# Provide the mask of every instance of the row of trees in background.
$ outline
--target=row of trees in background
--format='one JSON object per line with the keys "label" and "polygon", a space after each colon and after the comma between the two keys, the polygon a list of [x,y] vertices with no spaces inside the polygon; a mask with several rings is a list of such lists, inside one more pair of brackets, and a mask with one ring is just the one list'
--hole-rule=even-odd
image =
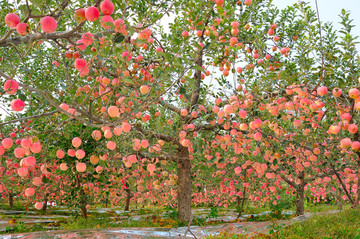
{"label": "row of trees in background", "polygon": [[44,209],[47,201],[55,201],[59,204],[78,207],[86,218],[89,207],[99,203],[114,205],[124,204],[127,210],[131,202],[141,205],[149,204],[177,206],[180,221],[191,221],[191,205],[242,206],[247,199],[256,205],[277,204],[289,195],[296,197],[296,215],[304,214],[304,199],[306,192],[317,201],[324,200],[330,195],[345,199],[355,207],[359,204],[360,148],[358,126],[360,104],[359,87],[359,57],[356,50],[349,13],[343,10],[340,16],[342,28],[337,33],[331,23],[321,23],[315,11],[303,2],[280,10],[268,0],[205,0],[171,1],[167,0],[121,1],[31,1],[2,2],[0,18],[4,20],[0,28],[0,74],[3,87],[0,98],[6,117],[0,124],[0,193],[12,203],[14,195],[26,198],[38,209]]}

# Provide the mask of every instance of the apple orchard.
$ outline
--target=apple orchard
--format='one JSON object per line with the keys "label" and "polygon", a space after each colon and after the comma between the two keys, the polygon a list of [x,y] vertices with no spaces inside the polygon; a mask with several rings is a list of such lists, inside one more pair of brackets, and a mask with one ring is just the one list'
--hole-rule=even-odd
{"label": "apple orchard", "polygon": [[280,10],[268,0],[172,0],[83,1],[20,0],[1,3],[0,24],[0,103],[3,115],[0,124],[0,196],[12,206],[15,199],[27,202],[31,208],[46,210],[47,201],[75,208],[86,218],[88,210],[96,205],[129,207],[147,205],[177,207],[179,219],[184,222],[191,220],[191,208],[201,206],[238,207],[242,212],[244,205],[252,204],[256,206],[275,205],[288,200],[295,206],[297,215],[304,214],[304,204],[343,200],[355,207],[360,203],[360,148],[358,127],[360,106],[359,83],[360,67],[349,13],[344,10],[338,15],[342,30],[336,31],[331,23],[322,23],[316,12],[303,2]]}

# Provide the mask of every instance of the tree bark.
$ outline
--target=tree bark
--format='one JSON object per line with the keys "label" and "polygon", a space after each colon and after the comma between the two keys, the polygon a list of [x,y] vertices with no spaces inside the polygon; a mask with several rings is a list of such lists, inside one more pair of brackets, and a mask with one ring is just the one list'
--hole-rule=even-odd
{"label": "tree bark", "polygon": [[81,208],[82,215],[86,220],[87,218],[87,212],[86,205],[83,205]]}
{"label": "tree bark", "polygon": [[237,218],[240,218],[242,214],[244,211],[244,207],[246,199],[245,195],[244,194],[242,198],[241,199],[238,195],[237,197],[238,203],[237,207],[239,211]]}
{"label": "tree bark", "polygon": [[[248,188],[244,187],[243,186],[242,197],[241,199],[238,195],[237,197],[238,201],[238,206],[237,208],[239,209],[239,213],[237,217],[238,218],[240,218],[242,214],[244,211],[244,207],[246,199],[246,189]],[[247,174],[248,168],[246,168],[243,172],[244,179],[244,183],[247,183]]]}
{"label": "tree bark", "polygon": [[236,208],[239,208],[240,206],[241,199],[240,196],[237,195],[236,198],[236,204],[237,204]]}
{"label": "tree bark", "polygon": [[296,191],[296,216],[304,215],[304,192],[305,192],[303,183],[301,183],[301,184],[297,186]]}
{"label": "tree bark", "polygon": [[14,204],[14,196],[12,192],[10,190],[8,194],[9,198],[9,207],[12,208],[13,208]]}
{"label": "tree bark", "polygon": [[82,214],[85,219],[87,219],[87,215],[86,202],[86,196],[84,191],[81,187],[79,194],[80,198],[79,196],[80,202],[80,207]]}
{"label": "tree bark", "polygon": [[[244,207],[246,199],[246,189],[244,186],[243,191],[242,197],[241,199],[238,195],[237,197],[238,203],[237,207],[239,211],[237,218],[240,218],[242,214],[244,211]],[[247,180],[243,181],[246,182],[246,181]]]}
{"label": "tree bark", "polygon": [[177,161],[178,166],[178,170],[177,174],[178,178],[178,217],[181,222],[188,223],[191,219],[191,201],[192,191],[191,168],[191,161],[190,161],[188,149],[182,146],[179,150]]}
{"label": "tree bark", "polygon": [[83,188],[81,186],[79,175],[78,173],[76,176],[76,184],[79,189],[80,187],[79,194],[79,205],[82,215],[85,219],[87,219],[87,215],[86,202],[86,195]]}
{"label": "tree bark", "polygon": [[129,188],[125,190],[127,195],[126,197],[126,201],[125,208],[124,210],[127,211],[129,211],[131,196],[132,198],[131,191]]}
{"label": "tree bark", "polygon": [[45,194],[43,207],[42,210],[44,212],[46,212],[47,208],[48,194]]}

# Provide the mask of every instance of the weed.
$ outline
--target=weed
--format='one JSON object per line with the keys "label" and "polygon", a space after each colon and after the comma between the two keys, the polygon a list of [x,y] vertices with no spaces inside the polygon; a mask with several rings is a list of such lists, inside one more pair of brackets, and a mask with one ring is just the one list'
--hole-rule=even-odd
{"label": "weed", "polygon": [[212,207],[211,206],[209,215],[206,216],[206,219],[210,219],[211,218],[216,219],[218,216],[218,208],[216,207]]}

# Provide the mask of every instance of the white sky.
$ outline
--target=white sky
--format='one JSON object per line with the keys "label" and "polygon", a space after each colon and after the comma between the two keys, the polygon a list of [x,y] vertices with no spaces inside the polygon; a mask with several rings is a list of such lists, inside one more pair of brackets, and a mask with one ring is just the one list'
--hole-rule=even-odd
{"label": "white sky", "polygon": [[[354,30],[354,36],[360,36],[360,13],[359,15],[360,7],[360,0],[318,0],[318,4],[319,8],[320,18],[322,22],[327,22],[329,21],[334,23],[335,29],[340,29],[339,21],[340,21],[339,15],[342,9],[344,9],[351,12],[350,18],[354,19],[353,24],[351,25],[355,25]],[[282,9],[288,6],[298,2],[298,0],[273,0],[273,3]],[[311,6],[315,11],[315,0],[305,0],[306,2],[310,2]],[[0,107],[0,119],[4,118],[6,114]],[[360,49],[360,44],[358,44],[358,49]],[[7,108],[9,107],[4,106]],[[360,39],[357,40],[360,41]]]}
{"label": "white sky", "polygon": [[[346,11],[350,11],[350,19],[353,19],[352,25],[356,25],[353,29],[354,33],[354,36],[360,36],[360,13],[359,15],[360,7],[360,0],[318,0],[318,3],[320,18],[322,22],[333,22],[334,26],[338,29],[340,28],[340,23],[339,25],[340,19],[339,15],[344,8]],[[277,6],[282,9],[288,6],[298,2],[298,0],[273,0],[273,4]],[[312,9],[316,10],[315,0],[305,0],[305,2],[310,2]],[[357,40],[360,41],[360,39]]]}

